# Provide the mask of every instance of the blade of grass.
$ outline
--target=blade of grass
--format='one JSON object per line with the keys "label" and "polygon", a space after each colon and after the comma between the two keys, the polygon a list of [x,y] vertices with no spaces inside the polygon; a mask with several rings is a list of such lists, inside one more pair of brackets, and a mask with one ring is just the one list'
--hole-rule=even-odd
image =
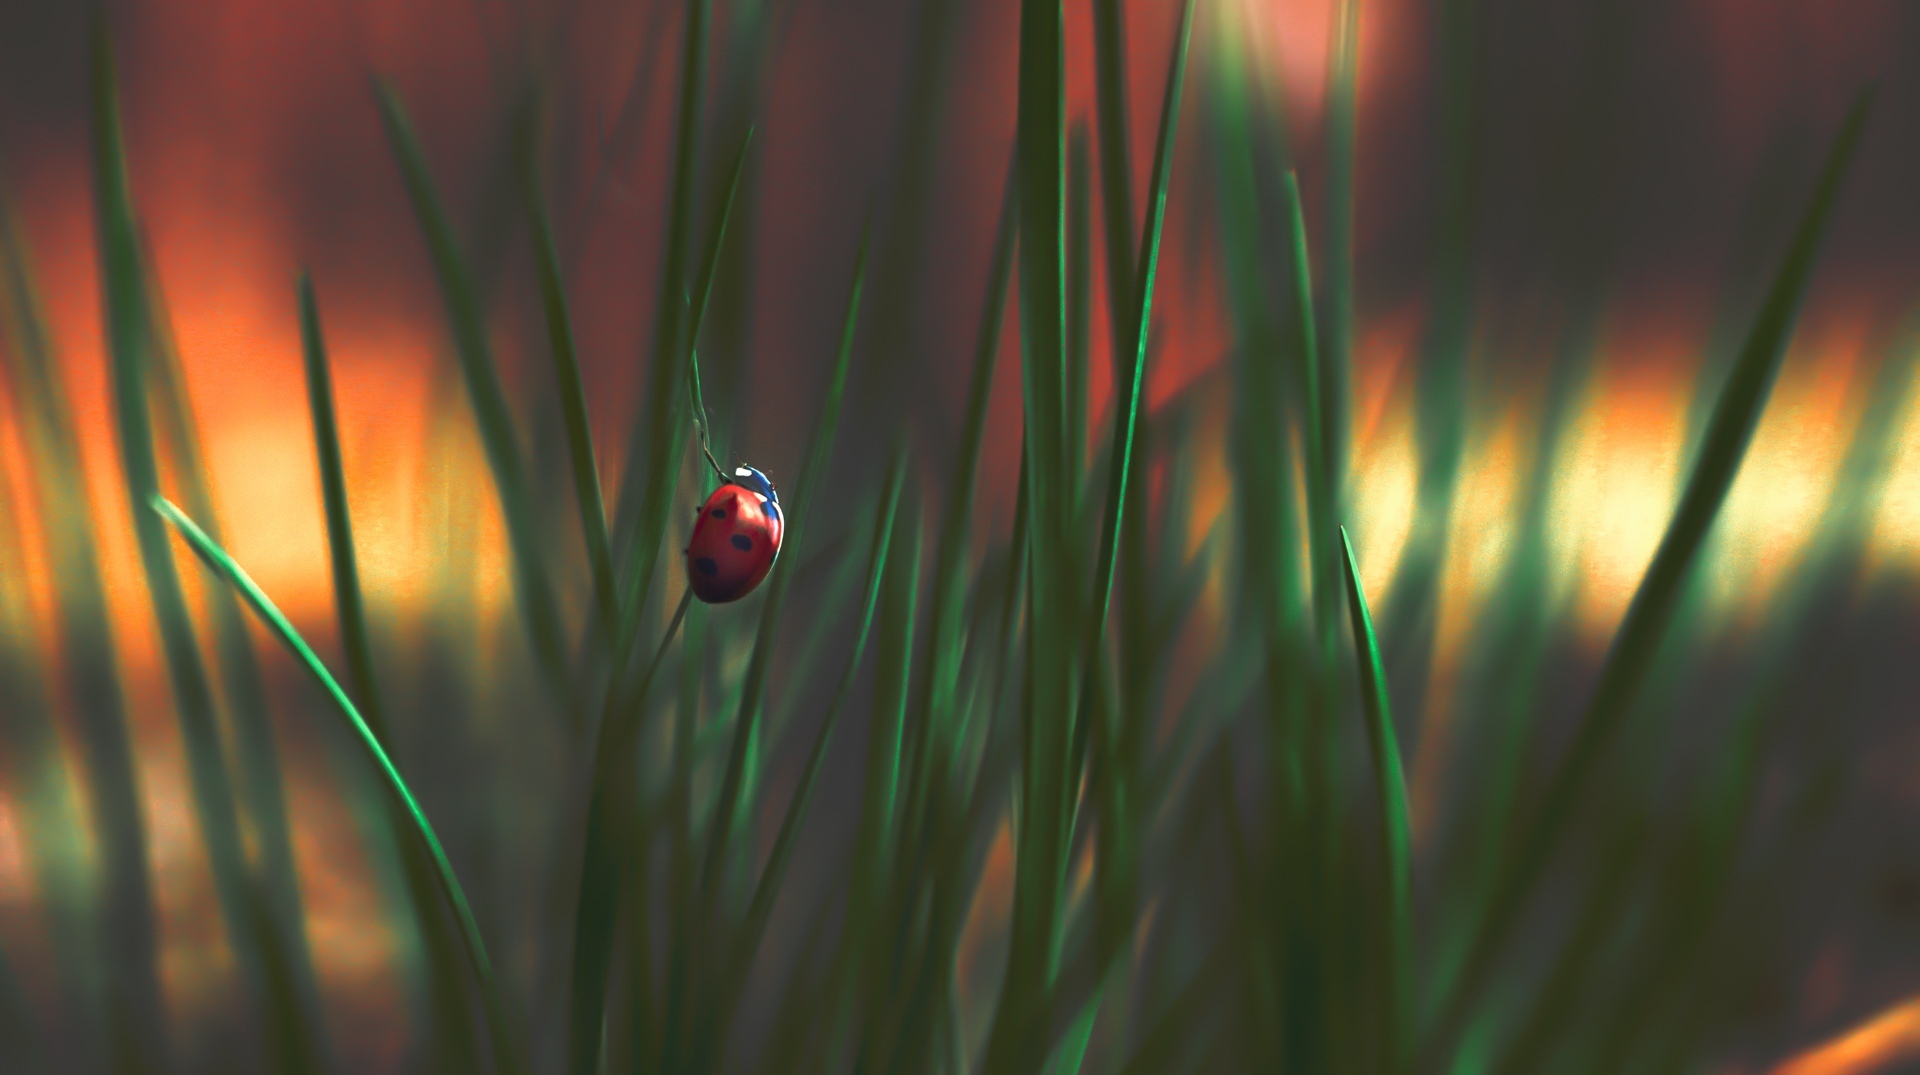
{"label": "blade of grass", "polygon": [[[1151,328],[1151,314],[1192,24],[1193,0],[1186,0],[1182,6],[1159,119],[1140,258],[1131,291],[1129,336],[1134,356],[1116,386],[1116,414],[1099,548],[1096,559],[1092,612],[1083,639],[1076,734],[1090,735],[1098,741],[1105,778],[1098,782],[1102,797],[1099,853],[1095,861],[1100,874],[1099,886],[1101,966],[1118,956],[1132,930],[1137,882],[1130,874],[1134,851],[1126,841],[1133,822],[1128,801],[1131,791],[1120,748],[1117,705],[1093,703],[1105,688],[1098,675],[1112,596],[1130,474],[1135,464]],[[1077,767],[1080,748],[1076,743],[1073,759]]]}
{"label": "blade of grass", "polygon": [[1069,505],[1075,526],[1083,519],[1088,492],[1088,379],[1092,249],[1088,135],[1083,121],[1074,122],[1069,139],[1066,239],[1066,315],[1065,338],[1066,367],[1064,431],[1066,472],[1071,483]]}
{"label": "blade of grass", "polygon": [[1736,475],[1789,342],[1826,228],[1875,96],[1870,88],[1856,99],[1836,139],[1790,247],[1716,405],[1701,450],[1678,507],[1633,598],[1600,673],[1598,684],[1569,746],[1548,783],[1545,801],[1507,851],[1459,983],[1436,1030],[1432,1049],[1441,1056],[1449,1050],[1497,950],[1547,863],[1561,829],[1565,827],[1647,674],[1700,549]]}
{"label": "blade of grass", "polygon": [[163,526],[145,507],[159,489],[159,477],[147,392],[153,356],[152,320],[120,132],[117,87],[110,41],[104,20],[95,24],[92,71],[96,198],[104,306],[112,361],[113,396],[123,467],[137,541],[160,634],[186,750],[196,810],[230,944],[261,997],[272,1028],[268,1042],[277,1062],[293,1071],[317,1071],[324,1065],[322,1030],[308,1022],[293,977],[292,963],[269,901],[250,873],[212,694]]}
{"label": "blade of grass", "polygon": [[[616,502],[616,557],[628,573],[630,589],[648,590],[657,547],[635,537],[646,487],[677,480],[677,461],[684,426],[675,420],[682,353],[688,340],[682,319],[686,249],[694,218],[695,170],[699,155],[707,61],[707,35],[712,0],[691,0],[685,6],[681,72],[667,218],[667,232],[661,252],[661,289],[656,300],[653,349],[644,423],[636,424],[629,437],[619,497]],[[645,580],[635,585],[635,574]]]}
{"label": "blade of grass", "polygon": [[900,803],[902,746],[912,662],[923,539],[918,503],[911,499],[901,511],[907,532],[901,537],[903,555],[895,557],[885,583],[876,658],[875,694],[870,716],[863,797],[850,882],[850,915],[841,944],[850,971],[842,987],[857,990],[852,1008],[860,1014],[861,1031],[855,1050],[855,1069],[868,1072],[888,1050],[901,958],[910,946],[912,883],[919,871],[912,868]]}
{"label": "blade of grass", "polygon": [[[67,1044],[66,1062],[73,1066],[99,1067],[99,1058],[93,1054],[97,1037],[101,971],[107,966],[87,920],[91,901],[91,865],[78,850],[84,847],[83,823],[71,784],[59,732],[40,666],[51,653],[39,636],[26,583],[29,579],[26,546],[20,526],[20,503],[8,475],[0,474],[0,786],[8,790],[13,810],[13,831],[23,848],[31,892],[26,909],[39,914],[51,966],[38,983],[42,997],[49,995],[58,1003],[58,1019],[50,1036]],[[0,1024],[31,1013],[22,996],[16,1006],[0,951]],[[15,1027],[0,1025],[0,1058],[6,1057],[9,1034],[33,1044],[33,1019],[25,1018]],[[45,1059],[30,1052],[34,1070],[40,1070]]]}
{"label": "blade of grass", "polygon": [[5,300],[14,347],[0,349],[0,369],[7,371],[25,428],[28,461],[57,599],[53,609],[61,679],[79,727],[80,761],[100,867],[99,937],[116,970],[105,981],[106,1047],[115,1070],[130,1073],[170,1071],[171,1054],[160,987],[146,836],[140,806],[142,795],[115,658],[114,635],[93,537],[94,522],[74,420],[57,372],[59,363],[35,286],[35,274],[9,198],[0,196],[0,255],[4,255]]}
{"label": "blade of grass", "polygon": [[713,1032],[699,1037],[708,1059],[724,1059],[717,1051],[733,1038],[733,1026],[749,975],[790,862],[835,728],[850,696],[864,653],[880,595],[906,472],[904,453],[896,453],[887,481],[885,497],[876,518],[854,644],[819,729],[740,928],[728,956]]}
{"label": "blade of grass", "polygon": [[1030,514],[1025,453],[1023,445],[1006,582],[1000,601],[998,630],[989,636],[994,647],[991,671],[982,669],[976,680],[984,686],[986,717],[981,761],[969,780],[956,778],[954,799],[929,798],[933,833],[927,870],[930,877],[929,938],[909,989],[888,1071],[894,1075],[921,1070],[929,1061],[939,1020],[938,994],[949,987],[958,958],[959,933],[970,887],[958,879],[966,866],[969,840],[984,827],[987,802],[1000,802],[1000,789],[990,770],[997,742],[1011,736],[1003,721],[997,719],[1019,632],[1020,595],[1024,592],[1027,561],[1024,554]]}
{"label": "blade of grass", "polygon": [[[699,402],[691,390],[686,397],[678,395],[680,352],[675,353],[674,373],[660,389],[671,394],[654,409],[663,429],[670,428],[671,438],[658,443],[647,457],[654,469],[645,486],[634,543],[625,561],[629,565],[622,599],[626,615],[616,652],[624,658],[631,650],[643,610],[647,607],[657,573],[659,546],[664,537],[680,473],[680,451],[669,446],[683,445],[690,417],[706,422],[703,409],[689,414],[688,401]],[[681,345],[685,351],[684,364],[688,370],[697,370],[696,348],[747,157],[752,131],[748,131],[730,170],[727,191],[711,226],[691,299],[683,295],[679,301],[692,303]]]}
{"label": "blade of grass", "polygon": [[610,643],[618,637],[620,616],[608,527],[564,281],[542,185],[535,123],[524,123],[519,151],[522,190],[532,239],[536,273],[546,319],[582,533],[589,564],[601,633]]}
{"label": "blade of grass", "polygon": [[1331,668],[1339,618],[1340,569],[1338,551],[1331,538],[1337,526],[1333,512],[1336,483],[1324,407],[1321,359],[1316,336],[1311,270],[1304,219],[1296,174],[1289,170],[1283,181],[1284,206],[1291,246],[1296,323],[1299,335],[1302,410],[1305,418],[1303,431],[1310,551],[1314,570],[1312,592],[1322,668]]}
{"label": "blade of grass", "polygon": [[1030,503],[1027,653],[1012,918],[1008,955],[984,1058],[985,1069],[999,1073],[1032,1070],[1012,1066],[1026,1053],[1029,1026],[1046,1026],[1046,996],[1057,972],[1068,833],[1071,823],[1071,729],[1056,716],[1072,712],[1073,641],[1081,637],[1072,616],[1072,551],[1068,548],[1065,492],[1071,488],[1065,470],[1063,435],[1065,341],[1064,160],[1066,141],[1063,13],[1060,0],[1025,0],[1021,2],[1016,131],[1020,212],[1019,273],[1026,458]]}
{"label": "blade of grass", "polygon": [[944,504],[929,600],[927,666],[916,705],[920,733],[913,786],[919,801],[908,809],[909,825],[927,809],[926,796],[938,796],[929,783],[945,784],[959,745],[966,737],[965,714],[956,711],[956,697],[966,640],[962,638],[970,527],[981,445],[985,437],[987,412],[1013,258],[1016,217],[1017,172],[1010,166],[1004,189],[995,241],[989,264],[983,310],[963,414],[959,445]]}
{"label": "blade of grass", "polygon": [[636,751],[646,695],[667,648],[685,617],[693,596],[689,588],[683,595],[650,664],[629,694],[611,690],[608,708],[601,722],[592,757],[592,771],[574,929],[569,1000],[568,1070],[578,1075],[596,1075],[600,1066],[607,983],[626,868],[625,853],[634,846],[633,822],[636,806]]}
{"label": "blade of grass", "polygon": [[[723,876],[734,829],[747,793],[748,772],[764,706],[766,680],[781,611],[793,576],[793,569],[772,572],[729,738],[726,762],[707,835],[700,871],[700,914],[684,928],[692,929],[695,940],[717,950],[724,927]],[[805,450],[798,488],[787,516],[787,531],[782,543],[791,558],[798,554],[813,499],[821,492],[836,437],[864,289],[871,231],[870,220],[863,230],[844,313],[837,355],[823,404]],[[698,998],[704,986],[697,980],[698,968],[693,993]]]}
{"label": "blade of grass", "polygon": [[[217,588],[206,594],[205,606],[212,623],[216,662],[225,692],[224,705],[233,742],[241,794],[258,858],[256,883],[269,915],[259,927],[273,933],[265,948],[270,972],[286,976],[285,987],[297,1008],[286,1014],[311,1040],[312,1066],[324,1069],[333,1065],[325,1035],[322,999],[305,928],[305,917],[270,702],[240,607],[229,592]],[[155,413],[159,444],[181,498],[206,524],[215,541],[220,540],[212,494],[208,486],[198,432],[187,397],[185,378],[160,281],[149,260],[142,256],[153,361],[149,365],[149,408]]]}
{"label": "blade of grass", "polygon": [[[703,860],[700,890],[707,906],[712,909],[719,894],[720,873],[732,835],[731,831],[742,793],[749,752],[764,702],[765,682],[780,614],[793,572],[789,570],[772,572],[732,731],[726,765]],[[801,550],[811,504],[820,493],[832,454],[858,320],[867,261],[869,230],[863,232],[844,314],[837,357],[824,400],[806,449],[796,493],[788,513],[783,548],[791,559]]]}
{"label": "blade of grass", "polygon": [[283,614],[235,561],[174,505],[155,493],[148,502],[153,516],[171,525],[201,560],[237,592],[258,617],[315,679],[345,719],[384,779],[386,785],[411,816],[412,830],[432,858],[441,894],[454,914],[481,997],[497,1070],[504,1073],[521,1071],[485,946],[462,889],[432,827],[387,753],[347,694]]}
{"label": "blade of grass", "polygon": [[1354,650],[1358,663],[1358,682],[1366,719],[1370,759],[1377,786],[1382,824],[1383,873],[1388,889],[1385,905],[1388,919],[1384,926],[1386,984],[1382,992],[1381,1031],[1385,1039],[1390,1071],[1405,1071],[1410,1057],[1410,1024],[1412,1007],[1411,848],[1403,772],[1388,696],[1384,669],[1353,550],[1344,526],[1339,529]]}
{"label": "blade of grass", "polygon": [[712,454],[709,421],[701,387],[697,345],[699,332],[714,284],[719,257],[751,143],[753,129],[749,126],[734,160],[723,204],[712,239],[703,255],[702,263],[697,276],[697,290],[689,321],[692,328],[688,341],[688,371],[692,417],[698,431],[703,456],[718,478],[726,480],[727,472]]}
{"label": "blade of grass", "polygon": [[[336,616],[352,694],[370,730],[390,752],[395,746],[378,681],[362,592],[334,408],[328,357],[312,277],[302,272],[297,287],[306,380],[327,529]],[[438,908],[432,862],[415,842],[403,839],[396,841],[405,890],[419,929],[429,970],[428,983],[436,1049],[450,1065],[474,1067],[480,1062],[471,1046],[472,1032],[457,940]],[[408,825],[398,802],[391,802],[391,826],[397,833]]]}
{"label": "blade of grass", "polygon": [[[1263,695],[1268,845],[1282,875],[1319,879],[1324,872],[1310,805],[1320,803],[1326,775],[1309,760],[1319,755],[1314,740],[1321,730],[1305,691],[1314,673],[1305,643],[1311,636],[1301,584],[1312,572],[1303,563],[1296,509],[1296,437],[1290,424],[1297,410],[1285,389],[1285,350],[1268,282],[1274,274],[1266,261],[1266,225],[1256,187],[1255,139],[1265,125],[1254,116],[1255,82],[1247,70],[1248,57],[1222,7],[1207,110],[1217,186],[1214,210],[1234,331],[1234,387],[1228,447],[1238,541],[1236,565],[1243,580],[1233,612],[1254,645]],[[1290,885],[1273,906],[1279,1001],[1277,1037],[1285,1070],[1334,1070],[1331,1047],[1339,1028],[1323,972],[1330,962],[1324,952],[1335,936],[1327,927],[1318,884]],[[1220,665],[1229,680],[1243,665]]]}
{"label": "blade of grass", "polygon": [[577,728],[584,719],[570,680],[560,617],[544,562],[540,527],[532,506],[511,411],[494,363],[479,295],[411,125],[395,89],[379,80],[374,88],[392,151],[400,168],[433,263],[466,387],[498,496],[509,539],[516,589],[535,657],[553,695]]}

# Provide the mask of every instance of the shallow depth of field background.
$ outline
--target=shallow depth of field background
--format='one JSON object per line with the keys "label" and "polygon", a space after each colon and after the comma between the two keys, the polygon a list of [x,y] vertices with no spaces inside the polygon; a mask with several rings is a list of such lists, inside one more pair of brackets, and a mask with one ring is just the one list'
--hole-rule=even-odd
{"label": "shallow depth of field background", "polygon": [[[1701,758],[1778,616],[1825,617],[1774,661],[1806,663],[1759,780],[1745,879],[1728,898],[1765,942],[1686,1070],[1761,1072],[1870,1024],[1880,1067],[1822,1052],[1793,1073],[1877,1071],[1919,1055],[1920,927],[1920,401],[1920,256],[1920,9],[1893,0],[1361,1],[1349,527],[1385,647],[1408,783],[1420,900],[1462,845],[1449,812],[1483,741],[1470,716],[1503,662],[1493,605],[1535,467],[1550,473],[1541,644],[1527,647],[1544,728],[1575,712],[1672,511],[1697,433],[1852,98],[1871,79],[1881,91],[1774,393],[1709,545],[1683,628],[1633,747]],[[677,104],[683,4],[662,0],[223,0],[198,4],[110,2],[134,198],[176,339],[226,547],[332,662],[339,651],[293,284],[309,267],[325,314],[362,575],[407,771],[450,849],[536,1056],[553,1055],[550,906],[569,914],[579,849],[555,838],[579,806],[566,726],[534,682],[497,505],[454,361],[431,265],[380,123],[369,76],[387,76],[405,100],[476,274],[542,508],[553,515],[556,575],[570,632],[592,615],[541,317],[512,170],[508,115],[528,78],[545,86],[547,184],[607,488],[617,490],[628,430],[643,412]],[[814,499],[817,539],[859,550],[892,444],[905,436],[930,559],[957,438],[1014,127],[1019,5],[1011,0],[715,0],[695,249],[720,176],[749,122],[754,140],[700,348],[706,398],[730,457],[792,482],[831,360],[861,224],[871,213],[873,259],[830,485]],[[255,1071],[241,982],[214,897],[118,463],[96,253],[87,88],[88,5],[0,3],[0,173],[28,244],[78,426],[137,761],[168,1012],[180,1070]],[[1206,566],[1195,604],[1168,639],[1163,725],[1220,680],[1244,572],[1226,434],[1236,392],[1217,113],[1232,69],[1260,127],[1261,183],[1297,167],[1316,261],[1323,255],[1331,0],[1197,0],[1144,402],[1186,435],[1193,513],[1173,542]],[[367,831],[379,818],[363,768],[302,674],[256,632],[272,696],[310,944],[340,1071],[412,1071],[422,1034],[410,983],[419,943]],[[35,854],[92,866],[84,815],[66,832],[33,827],[18,736],[0,742],[0,945],[26,1013],[58,1050],[88,1024],[63,991]],[[843,729],[792,874],[801,894],[774,915],[767,990],[778,987],[842,870],[860,801],[860,722]],[[56,591],[33,508],[17,397],[0,377],[0,471],[17,524],[0,556],[3,646],[47,656]],[[971,528],[975,563],[1002,557],[1014,515],[1022,428],[1018,303],[1008,298]],[[802,731],[772,742],[751,842],[766,850],[836,673],[797,665],[817,583],[797,588],[769,694],[791,703]],[[1136,218],[1179,5],[1131,0],[1126,13]],[[1012,890],[1010,849],[996,844],[970,902],[960,972],[979,1035],[996,985]],[[1088,452],[1106,451],[1113,383],[1098,171],[1094,170]],[[1847,541],[1857,571],[1789,602],[1837,496],[1867,498]],[[1068,117],[1095,131],[1090,4],[1067,2]],[[1849,490],[1841,474],[1863,412],[1892,393],[1883,480]],[[1465,24],[1465,123],[1441,115],[1445,18]],[[1420,422],[1460,423],[1456,472],[1436,494]],[[0,722],[50,720],[71,755],[74,732],[53,689],[46,711],[0,694]],[[738,677],[757,615],[751,603],[697,613],[740,620],[719,675]],[[1680,763],[1645,800],[1651,829],[1698,769]],[[1421,368],[1457,342],[1461,390],[1440,397]],[[1549,369],[1584,346],[1568,405],[1548,411]],[[1598,836],[1545,899],[1589,882]],[[843,617],[820,626],[831,670],[850,633]],[[1125,1031],[1102,1029],[1101,1070],[1119,1071]],[[1560,427],[1552,459],[1535,459],[1543,420]],[[196,596],[208,576],[177,558]]]}

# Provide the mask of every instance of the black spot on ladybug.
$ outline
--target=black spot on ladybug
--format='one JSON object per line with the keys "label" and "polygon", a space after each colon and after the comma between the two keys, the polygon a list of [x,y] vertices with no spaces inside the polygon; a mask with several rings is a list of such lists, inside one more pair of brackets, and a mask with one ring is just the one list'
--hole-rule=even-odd
{"label": "black spot on ladybug", "polygon": [[694,566],[704,575],[710,577],[717,575],[718,567],[715,561],[709,557],[703,557],[695,559]]}
{"label": "black spot on ladybug", "polygon": [[728,516],[724,509],[715,509],[710,514],[715,518],[720,519],[724,519]]}
{"label": "black spot on ladybug", "polygon": [[750,551],[752,548],[752,542],[751,538],[745,535],[735,534],[730,539],[733,546],[737,549],[744,551]]}

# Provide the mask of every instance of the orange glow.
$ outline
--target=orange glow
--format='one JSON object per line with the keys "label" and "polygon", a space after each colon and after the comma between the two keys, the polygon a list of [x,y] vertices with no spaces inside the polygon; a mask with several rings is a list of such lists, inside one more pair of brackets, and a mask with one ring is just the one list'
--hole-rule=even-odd
{"label": "orange glow", "polygon": [[1771,1069],[1770,1075],[1870,1075],[1894,1070],[1896,1066],[1920,1058],[1920,995],[1896,1004],[1859,1025]]}

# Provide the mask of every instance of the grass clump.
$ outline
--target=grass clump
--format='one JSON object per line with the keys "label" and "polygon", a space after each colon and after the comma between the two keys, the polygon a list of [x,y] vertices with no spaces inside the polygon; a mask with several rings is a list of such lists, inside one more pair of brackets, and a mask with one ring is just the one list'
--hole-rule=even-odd
{"label": "grass clump", "polygon": [[[912,193],[875,192],[861,229],[778,271],[832,276],[821,376],[792,381],[805,444],[770,470],[785,494],[785,545],[761,592],[734,606],[694,605],[673,553],[688,507],[724,468],[739,377],[701,380],[703,342],[741,336],[741,274],[762,191],[753,105],[781,41],[777,12],[685,4],[657,285],[640,397],[618,461],[597,456],[589,341],[556,235],[544,86],[521,87],[505,120],[515,233],[527,240],[529,309],[554,392],[516,398],[493,289],[454,223],[397,89],[380,80],[372,94],[438,285],[444,328],[486,469],[455,480],[498,498],[518,619],[500,646],[529,660],[479,672],[383,642],[365,585],[317,285],[303,274],[296,300],[342,675],[223,548],[157,281],[142,244],[105,31],[93,56],[95,205],[119,466],[220,919],[261,1039],[239,1065],[286,1072],[350,1071],[313,968],[272,713],[323,704],[379,780],[392,920],[417,932],[415,1064],[508,1072],[1317,1072],[1693,1070],[1754,1039],[1734,978],[1779,923],[1750,889],[1798,860],[1763,792],[1793,715],[1780,699],[1827,685],[1796,666],[1823,641],[1798,624],[1839,600],[1849,615],[1895,616],[1896,598],[1860,597],[1876,497],[1896,459],[1898,362],[1867,396],[1834,508],[1780,599],[1788,621],[1741,650],[1726,719],[1703,749],[1665,726],[1693,660],[1726,643],[1698,601],[1723,508],[1766,406],[1865,125],[1871,94],[1849,112],[1749,334],[1720,387],[1672,517],[1610,645],[1569,721],[1545,696],[1573,630],[1549,598],[1552,490],[1604,300],[1583,294],[1548,382],[1507,560],[1468,629],[1459,707],[1472,744],[1429,805],[1407,787],[1439,705],[1429,688],[1469,423],[1480,168],[1473,4],[1441,5],[1440,228],[1416,384],[1414,520],[1375,617],[1351,537],[1370,489],[1355,458],[1360,3],[1335,4],[1322,170],[1216,4],[1152,12],[1092,4],[1092,123],[1068,112],[1077,50],[1060,0],[1020,1],[1015,129],[998,210],[950,445],[898,422],[899,355],[864,352],[902,338],[912,281],[890,277],[918,244],[928,160],[908,161]],[[126,700],[81,454],[19,221],[0,204],[0,306],[11,340],[0,366],[27,459],[0,477],[0,572],[46,562],[49,598],[0,576],[0,778],[23,818],[62,980],[42,991],[0,950],[0,1058],[31,1070],[180,1071],[163,994],[148,842]],[[1169,397],[1156,391],[1176,249],[1216,270],[1230,343],[1213,370]],[[1146,62],[1159,89],[1148,172],[1134,176],[1128,73]],[[1019,420],[996,419],[993,397],[1004,329],[1018,326]],[[212,571],[200,616],[167,527]],[[1129,30],[1168,14],[1165,56],[1129,48]],[[45,850],[76,834],[96,848],[91,876]],[[271,670],[290,657],[321,691],[272,690]],[[1102,317],[1112,344],[1104,407],[1091,351]],[[1018,471],[992,474],[990,448],[1018,436]],[[937,87],[916,86],[914,122],[937,113]],[[44,1008],[100,1035],[41,1030]],[[257,653],[242,606],[280,647]],[[719,26],[728,63],[708,63]]]}

